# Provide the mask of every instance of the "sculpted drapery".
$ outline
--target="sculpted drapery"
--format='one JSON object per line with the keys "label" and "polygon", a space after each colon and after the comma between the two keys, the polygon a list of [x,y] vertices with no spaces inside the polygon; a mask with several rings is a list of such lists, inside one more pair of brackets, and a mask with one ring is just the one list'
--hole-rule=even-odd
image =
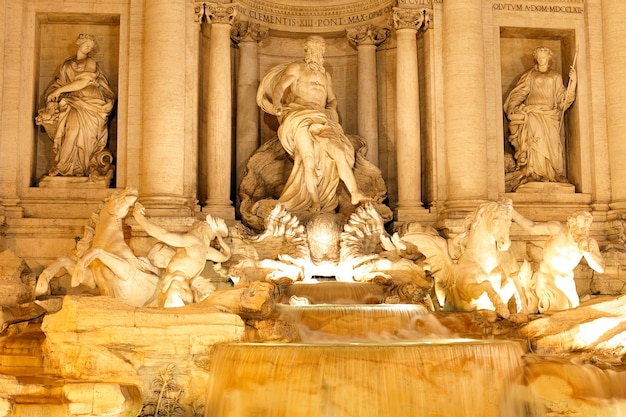
{"label": "sculpted drapery", "polygon": [[[280,142],[285,150],[294,160],[294,167],[285,185],[279,201],[291,212],[300,212],[311,208],[313,204],[312,196],[304,186],[304,174],[303,161],[296,149],[295,134],[301,130],[306,130],[311,140],[313,147],[318,194],[321,211],[333,211],[337,205],[337,189],[340,179],[337,169],[337,165],[325,148],[332,142],[343,150],[339,156],[344,158],[349,167],[353,167],[355,162],[355,152],[350,141],[346,136],[340,124],[330,115],[326,112],[306,107],[294,102],[283,107],[283,112],[278,117],[280,124],[278,135]],[[273,68],[264,78],[259,89],[258,101],[263,110],[271,114],[275,113],[271,98],[276,83],[280,80],[289,64],[287,63]]]}
{"label": "sculpted drapery", "polygon": [[[94,59],[88,56],[95,46],[95,39],[89,35],[80,35],[77,41],[79,52],[63,62],[54,80],[46,90],[45,95],[47,104],[45,109],[40,110],[37,123],[43,125],[53,142],[54,162],[48,175],[76,176],[103,175],[102,166],[107,167],[107,162],[101,161],[108,139],[108,118],[114,104],[115,93],[111,89],[107,79]],[[52,120],[55,123],[45,123]]]}
{"label": "sculpted drapery", "polygon": [[573,87],[568,90],[564,86],[562,77],[559,73],[549,68],[548,63],[552,53],[546,48],[536,48],[535,54],[538,64],[523,74],[505,101],[504,109],[509,119],[510,143],[515,149],[516,166],[521,178],[521,183],[532,181],[566,182],[562,139],[563,113],[572,103],[575,97],[575,72],[572,67],[569,80],[574,80]]}

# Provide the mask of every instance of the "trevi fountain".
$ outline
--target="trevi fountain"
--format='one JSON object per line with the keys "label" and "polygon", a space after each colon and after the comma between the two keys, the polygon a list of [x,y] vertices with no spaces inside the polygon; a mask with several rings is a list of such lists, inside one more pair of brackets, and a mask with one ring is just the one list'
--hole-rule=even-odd
{"label": "trevi fountain", "polygon": [[233,2],[181,0],[0,0],[0,50],[0,417],[202,417],[397,417],[401,416],[626,417],[626,25],[626,3],[621,0],[241,0]]}

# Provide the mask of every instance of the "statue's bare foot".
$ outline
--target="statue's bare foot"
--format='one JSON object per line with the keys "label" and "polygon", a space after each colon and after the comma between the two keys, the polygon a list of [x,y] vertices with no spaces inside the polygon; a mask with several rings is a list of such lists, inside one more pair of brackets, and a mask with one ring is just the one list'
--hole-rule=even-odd
{"label": "statue's bare foot", "polygon": [[366,202],[371,200],[372,199],[367,196],[357,191],[352,193],[351,194],[351,203],[354,205],[358,205],[359,203]]}

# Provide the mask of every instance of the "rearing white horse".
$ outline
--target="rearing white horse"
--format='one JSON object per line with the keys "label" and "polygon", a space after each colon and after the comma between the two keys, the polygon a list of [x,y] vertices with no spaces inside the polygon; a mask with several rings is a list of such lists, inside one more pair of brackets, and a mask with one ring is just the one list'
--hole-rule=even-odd
{"label": "rearing white horse", "polygon": [[507,303],[511,297],[515,297],[519,312],[526,308],[525,296],[517,277],[518,271],[517,263],[509,250],[511,243],[509,235],[512,204],[510,200],[500,202],[488,202],[481,205],[465,219],[464,231],[454,239],[449,247],[447,240],[437,235],[424,232],[410,232],[402,236],[401,240],[414,244],[426,257],[426,263],[435,278],[435,288],[439,302],[445,310],[454,310],[469,311],[477,309],[487,309],[494,310],[503,317],[508,318],[510,314]]}
{"label": "rearing white horse", "polygon": [[159,283],[158,269],[147,260],[136,256],[125,241],[121,222],[138,199],[137,189],[127,188],[125,190],[112,193],[92,215],[84,237],[78,243],[73,257],[61,257],[42,272],[37,283],[36,295],[41,295],[47,292],[50,279],[61,269],[66,269],[72,276],[71,285],[74,287],[83,284],[91,288],[97,287],[101,294],[117,298],[132,306],[141,307],[154,297]]}

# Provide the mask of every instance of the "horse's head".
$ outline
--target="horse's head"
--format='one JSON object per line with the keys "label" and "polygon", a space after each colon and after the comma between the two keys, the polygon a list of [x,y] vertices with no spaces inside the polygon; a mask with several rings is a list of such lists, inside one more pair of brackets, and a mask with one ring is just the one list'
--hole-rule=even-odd
{"label": "horse's head", "polygon": [[488,220],[489,222],[489,229],[495,241],[497,249],[501,251],[505,251],[509,249],[511,244],[510,235],[510,229],[512,221],[511,217],[512,205],[512,201],[508,199],[495,203]]}
{"label": "horse's head", "polygon": [[[482,204],[477,211],[476,215],[475,226],[480,222],[484,226],[483,231],[485,238],[490,238],[494,240],[498,250],[505,251],[510,248],[511,242],[509,233],[512,221],[511,217],[512,205],[512,201],[507,199],[499,202],[490,202]],[[479,229],[474,226],[474,231]]]}
{"label": "horse's head", "polygon": [[136,189],[131,187],[128,187],[121,191],[117,191],[105,200],[104,207],[109,214],[118,218],[124,218],[128,213],[130,208],[134,205],[138,198],[138,193]]}

